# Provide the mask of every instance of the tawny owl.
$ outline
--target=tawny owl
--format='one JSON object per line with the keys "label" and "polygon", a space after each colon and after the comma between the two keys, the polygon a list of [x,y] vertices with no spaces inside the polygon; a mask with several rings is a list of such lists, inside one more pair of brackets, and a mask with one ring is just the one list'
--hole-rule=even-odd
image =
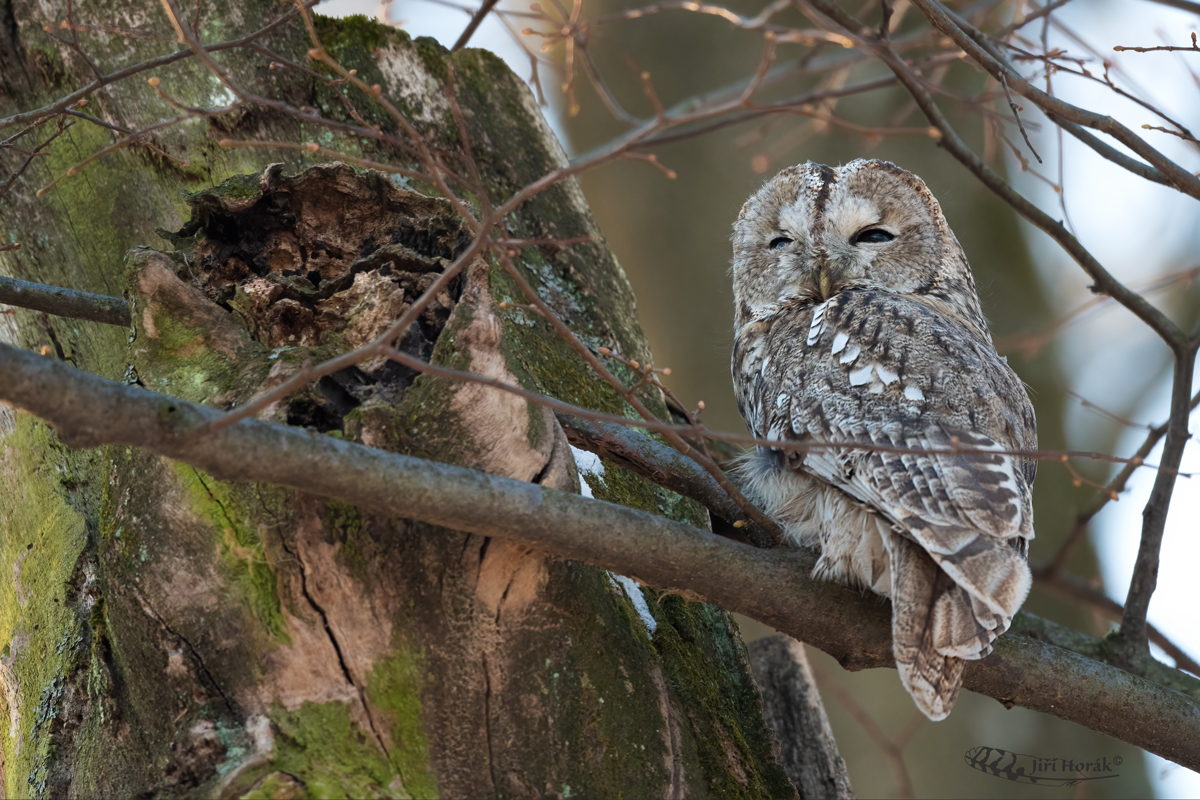
{"label": "tawny owl", "polygon": [[965,450],[1036,451],[1035,413],[1020,381],[994,347],[967,260],[935,199],[920,178],[883,160],[857,160],[837,169],[812,163],[785,169],[746,202],[734,227],[735,334],[732,369],[739,406],[750,430],[761,439],[812,444],[805,450],[758,449],[739,466],[747,491],[796,543],[821,549],[815,575],[870,589],[891,599],[893,647],[900,678],[920,709],[935,721],[949,714],[961,686],[964,660],[986,657],[1026,597],[1031,581],[1025,553],[1033,532],[1031,493],[1037,461],[1003,454],[967,454]]}

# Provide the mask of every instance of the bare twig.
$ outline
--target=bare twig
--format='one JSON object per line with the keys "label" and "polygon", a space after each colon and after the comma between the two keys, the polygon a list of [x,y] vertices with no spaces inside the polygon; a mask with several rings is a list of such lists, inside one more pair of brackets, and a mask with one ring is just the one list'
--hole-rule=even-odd
{"label": "bare twig", "polygon": [[[846,449],[903,454],[942,455],[991,457],[997,454],[1057,462],[1065,464],[1071,459],[1085,459],[1125,464],[1129,470],[1139,467],[1161,470],[1161,466],[1145,463],[1143,456],[1121,457],[1093,451],[1025,450],[978,449],[959,445],[948,448],[918,448],[862,442],[781,441],[712,430],[693,422],[686,424],[662,422],[651,414],[639,420],[580,407],[501,380],[422,361],[391,346],[403,329],[399,326],[412,311],[411,306],[397,323],[371,343],[315,366],[308,364],[284,382],[236,410],[210,420],[190,434],[197,436],[211,434],[250,417],[307,384],[381,354],[414,370],[460,382],[475,383],[513,394],[546,407],[555,412],[602,424],[644,429],[672,438],[693,435],[700,440],[719,441],[745,447],[764,447],[792,452],[804,452],[829,449]],[[126,325],[116,317],[127,307],[123,299],[78,293],[92,299],[82,302],[81,314],[89,308],[95,316],[80,317],[108,323]],[[529,307],[545,318],[561,322],[545,302]],[[640,467],[647,475],[661,474],[665,471],[648,461]],[[622,396],[631,394],[649,382],[645,380],[634,389],[627,389],[613,376]],[[686,455],[702,455],[689,445],[682,452]],[[25,306],[14,293],[11,304]],[[433,285],[443,290],[446,284],[439,279]],[[693,497],[707,504],[703,492]],[[711,474],[711,469],[700,460],[698,464]],[[1191,473],[1178,471],[1174,474],[1191,477]],[[724,517],[721,505],[713,509]],[[56,290],[39,284],[30,284],[45,289]],[[628,443],[642,446],[634,438]]]}
{"label": "bare twig", "polygon": [[[1008,48],[1016,52],[1015,60],[1043,61],[1049,70],[1070,74],[1105,86],[1114,93],[1135,103],[1176,127],[1178,131],[1166,129],[1165,132],[1190,140],[1195,139],[1190,131],[1182,124],[1169,116],[1156,106],[1116,85],[1111,76],[1112,65],[1105,61],[1104,66],[1103,77],[1097,77],[1084,67],[1082,60],[1070,59],[1060,55],[1056,58],[1034,54],[1020,49],[1011,44],[1007,44]],[[1061,61],[1077,61],[1079,68],[1075,69],[1063,65]],[[1148,125],[1143,125],[1142,129],[1149,129]]]}
{"label": "bare twig", "polygon": [[[0,198],[4,197],[14,184],[28,168],[36,157],[46,155],[49,145],[74,124],[66,122],[63,115],[55,117],[57,124],[57,130],[36,146],[35,150],[25,152],[26,157],[19,168],[14,171],[4,183],[0,185]],[[40,120],[24,130],[0,144],[0,149],[15,148],[11,143],[37,127],[46,120]]]}
{"label": "bare twig", "polygon": [[240,105],[238,102],[226,108],[212,111],[189,111],[176,117],[131,133],[108,146],[100,149],[68,168],[67,171],[39,189],[36,194],[40,197],[51,191],[61,181],[76,174],[89,164],[115,151],[131,145],[140,145],[150,147],[161,154],[175,161],[179,161],[145,140],[150,134],[171,127],[184,121],[199,116],[212,116],[225,113]]}
{"label": "bare twig", "polygon": [[1142,129],[1163,132],[1194,143],[1200,143],[1200,140],[1187,133],[1173,130],[1159,126],[1154,126],[1147,124],[1143,124]]}
{"label": "bare twig", "polygon": [[[956,134],[919,79],[886,43],[859,39],[860,45],[874,52],[909,90],[931,123],[942,133],[941,144],[985,185],[1032,223],[1055,239],[1080,265],[1094,281],[1094,290],[1110,295],[1140,318],[1175,350],[1186,345],[1187,337],[1172,321],[1140,295],[1130,290],[1103,267],[1095,257],[1058,221],[1050,217],[1018,193],[993,169],[982,161]],[[811,6],[851,34],[858,24],[831,0],[811,0]],[[912,0],[919,5],[927,4],[930,0]],[[966,39],[977,50],[981,50],[972,40]]]}
{"label": "bare twig", "polygon": [[1200,52],[1200,45],[1197,41],[1197,34],[1193,32],[1191,35],[1191,47],[1169,46],[1139,47],[1129,46],[1114,46],[1113,50],[1119,52],[1128,51],[1142,53],[1157,51],[1171,51],[1194,52]]}
{"label": "bare twig", "polygon": [[[1014,334],[996,339],[996,346],[1002,352],[1010,348],[1019,348],[1027,358],[1035,357],[1042,348],[1064,330],[1084,317],[1088,312],[1105,307],[1111,308],[1113,297],[1106,295],[1101,295],[1089,299],[1070,311],[1064,314],[1038,331]],[[1200,264],[1184,270],[1169,273],[1147,282],[1135,285],[1132,290],[1144,296],[1168,290],[1185,288],[1200,277]]]}
{"label": "bare twig", "polygon": [[453,51],[457,51],[465,47],[484,19],[492,10],[497,4],[499,0],[483,0],[479,9],[475,12],[470,21],[451,49]]}
{"label": "bare twig", "polygon": [[[1068,535],[1054,557],[1044,570],[1047,577],[1053,577],[1063,570],[1072,551],[1084,537],[1089,523],[1107,504],[1118,497],[1125,489],[1130,478],[1166,433],[1168,428],[1168,423],[1164,423],[1151,429],[1146,438],[1133,456],[1099,494],[1095,503],[1089,508],[1079,513],[1072,531]],[[1200,406],[1200,391],[1191,398],[1190,409],[1193,410]]]}
{"label": "bare twig", "polygon": [[1000,82],[1021,134],[1030,150],[1040,165],[1042,159],[1033,146],[1030,140],[1020,116],[1018,107],[1011,97],[1008,86],[1006,77],[1002,74],[1000,78]]}
{"label": "bare twig", "polygon": [[911,0],[936,28],[948,36],[976,62],[998,80],[1001,74],[1005,74],[1012,88],[1045,111],[1092,129],[1108,134],[1146,160],[1166,176],[1172,186],[1187,195],[1200,199],[1200,179],[1174,162],[1110,116],[1098,114],[1078,107],[1045,93],[1030,83],[1007,63],[980,32],[968,23],[950,12],[937,0]]}
{"label": "bare twig", "polygon": [[[1067,4],[1071,0],[1056,0],[1028,14],[1023,15],[1020,19],[992,34],[992,38],[998,39],[1003,39],[1022,27],[1031,22],[1048,15],[1054,11]],[[1037,7],[1033,2],[1029,4]]]}
{"label": "bare twig", "polygon": [[[607,383],[616,390],[629,405],[646,421],[657,422],[657,418],[636,394],[636,387],[628,389],[554,313],[524,276],[504,253],[496,254],[506,271],[535,306],[542,310],[543,314],[559,334],[570,343],[581,358]],[[755,543],[761,546],[774,546],[783,541],[783,532],[776,523],[757,508],[730,482],[718,464],[703,451],[699,451],[673,430],[663,430],[663,435],[680,453],[691,458],[704,469],[741,509],[746,519],[766,534],[766,540]]]}
{"label": "bare twig", "polygon": [[[59,113],[76,104],[99,89],[134,75],[162,67],[192,56],[194,52],[189,48],[170,54],[141,62],[101,77],[45,106],[0,119],[0,130]],[[281,26],[297,14],[295,9],[290,9],[260,28],[244,37],[209,46],[202,47],[208,53],[250,46],[253,42]],[[321,0],[303,0],[304,6],[309,9]]]}

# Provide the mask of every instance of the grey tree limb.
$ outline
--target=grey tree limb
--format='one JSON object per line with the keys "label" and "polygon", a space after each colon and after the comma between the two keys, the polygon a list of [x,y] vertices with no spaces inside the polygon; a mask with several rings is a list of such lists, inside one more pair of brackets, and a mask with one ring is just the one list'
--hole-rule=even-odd
{"label": "grey tree limb", "polygon": [[714,514],[732,524],[744,518],[740,508],[717,483],[713,478],[691,459],[678,451],[628,427],[600,421],[594,421],[559,412],[557,418],[572,445],[608,459],[672,491],[700,502]]}
{"label": "grey tree limb", "polygon": [[1190,0],[1151,0],[1151,2],[1166,6],[1175,8],[1196,14],[1200,14],[1200,3],[1194,2]]}
{"label": "grey tree limb", "polygon": [[[638,431],[616,424],[587,420],[560,412],[557,417],[572,445],[604,457],[665,487],[701,503],[715,515],[713,531],[742,540],[729,526],[716,526],[716,517],[732,523],[738,519],[739,510],[712,478],[690,459]],[[1062,572],[1060,557],[1065,560],[1066,547],[1049,566],[1034,569],[1034,578],[1043,585],[1098,609],[1117,622],[1122,621],[1123,607],[1102,593],[1088,587],[1076,576]],[[1195,660],[1151,625],[1147,624],[1148,637],[1175,661],[1178,668],[1200,676],[1200,669]],[[1166,423],[1152,430],[1147,440],[1137,454],[1144,458],[1166,432]],[[1148,670],[1157,670],[1150,659],[1139,672],[1144,677],[1159,679]],[[1110,485],[1122,485],[1133,468],[1131,464]],[[1189,407],[1194,409],[1200,402],[1200,393],[1192,397]],[[1092,518],[1096,507],[1084,520]]]}
{"label": "grey tree limb", "polygon": [[764,718],[776,735],[780,745],[779,760],[803,800],[822,798],[849,800],[853,795],[845,762],[838,749],[802,644],[784,635],[775,635],[748,643],[751,669],[764,703]]}
{"label": "grey tree limb", "polygon": [[[810,579],[816,556],[807,550],[762,550],[648,513],[507,478],[376,449],[281,424],[248,419],[206,437],[192,433],[220,411],[95,376],[56,361],[0,343],[0,399],[51,423],[64,443],[77,448],[114,444],[135,446],[188,464],[223,480],[271,483],[346,502],[369,510],[467,532],[519,541],[561,558],[587,562],[628,575],[657,588],[740,612],[827,652],[848,669],[894,666],[887,604],[844,586]],[[1006,634],[989,658],[968,665],[964,686],[1003,702],[1052,714],[1122,740],[1193,769],[1200,769],[1200,688],[1190,696],[1039,639]],[[1073,632],[1067,645],[1101,649],[1101,642]],[[1200,682],[1178,673],[1180,685],[1200,686]],[[1055,626],[1044,626],[1043,638],[1055,639]]]}
{"label": "grey tree limb", "polygon": [[0,303],[40,311],[59,316],[127,327],[131,324],[129,305],[124,299],[26,281],[0,276]]}
{"label": "grey tree limb", "polygon": [[1172,8],[1180,8],[1181,11],[1189,11],[1195,14],[1200,14],[1200,2],[1192,2],[1192,0],[1150,0],[1161,6],[1169,6]]}

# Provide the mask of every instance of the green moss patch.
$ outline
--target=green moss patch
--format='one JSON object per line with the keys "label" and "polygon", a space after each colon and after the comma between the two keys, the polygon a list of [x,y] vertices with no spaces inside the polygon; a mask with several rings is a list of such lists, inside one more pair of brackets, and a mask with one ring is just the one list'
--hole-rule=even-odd
{"label": "green moss patch", "polygon": [[[726,611],[706,604],[689,602],[675,596],[664,596],[654,612],[659,624],[655,639],[670,686],[688,712],[701,768],[708,782],[708,791],[714,797],[791,797],[794,790],[782,768],[772,756],[772,734],[762,720],[761,699],[749,673],[745,651],[735,624]],[[713,670],[713,664],[727,665],[725,670]]]}
{"label": "green moss patch", "polygon": [[248,508],[242,494],[247,490],[243,486],[220,482],[182,463],[170,462],[177,478],[190,499],[192,510],[209,524],[217,536],[219,548],[231,583],[255,618],[270,635],[283,642],[291,643],[282,614],[276,576],[268,561],[261,536],[250,525],[257,515]]}
{"label": "green moss patch", "polygon": [[67,604],[66,587],[72,581],[87,540],[85,520],[68,499],[69,490],[76,486],[87,469],[88,454],[66,451],[46,425],[23,415],[15,417],[15,428],[0,444],[0,468],[14,474],[11,485],[21,485],[25,492],[0,495],[0,517],[6,521],[6,535],[0,539],[0,572],[12,578],[0,582],[0,641],[5,645],[0,660],[4,670],[5,695],[0,695],[0,719],[16,718],[17,726],[12,732],[8,724],[0,725],[0,739],[3,745],[8,797],[40,795],[45,787],[54,747],[51,731],[83,661],[83,627]]}
{"label": "green moss patch", "polygon": [[409,798],[409,794],[392,764],[371,738],[353,723],[350,706],[347,702],[336,701],[322,704],[306,702],[295,711],[289,711],[277,702],[268,714],[276,729],[274,769],[295,777],[304,784],[306,797],[316,800],[340,800],[344,798]]}
{"label": "green moss patch", "polygon": [[382,711],[382,720],[387,726],[391,742],[389,752],[391,762],[399,772],[406,790],[412,798],[433,798],[439,796],[428,739],[423,726],[420,693],[423,665],[420,653],[398,644],[393,655],[375,665],[367,677],[367,695],[371,704]]}

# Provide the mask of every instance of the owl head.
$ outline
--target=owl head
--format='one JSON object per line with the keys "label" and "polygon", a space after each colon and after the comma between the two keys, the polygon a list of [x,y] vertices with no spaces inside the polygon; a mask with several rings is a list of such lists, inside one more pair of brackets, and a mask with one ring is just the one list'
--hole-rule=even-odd
{"label": "owl head", "polygon": [[978,330],[989,340],[969,265],[937,202],[921,179],[887,161],[858,159],[838,168],[810,162],[782,170],[745,203],[734,226],[733,278],[737,327],[766,318],[797,304],[819,303],[844,290],[869,289],[910,296]]}

